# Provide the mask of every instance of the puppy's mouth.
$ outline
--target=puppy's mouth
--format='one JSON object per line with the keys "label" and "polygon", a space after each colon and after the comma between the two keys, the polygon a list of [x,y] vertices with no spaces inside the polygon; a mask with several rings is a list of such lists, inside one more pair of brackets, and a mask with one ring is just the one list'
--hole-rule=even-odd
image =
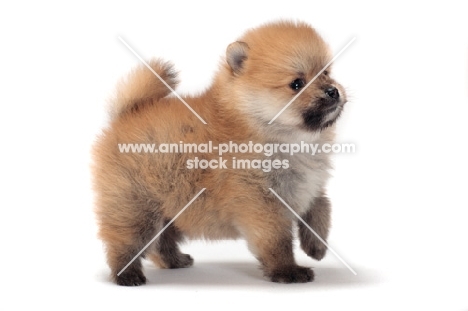
{"label": "puppy's mouth", "polygon": [[322,96],[314,100],[309,107],[302,112],[303,123],[306,130],[313,131],[319,131],[324,129],[333,125],[339,117],[343,109],[343,107],[346,102],[346,97],[345,93],[335,86],[331,84],[322,86]]}
{"label": "puppy's mouth", "polygon": [[304,121],[304,126],[307,130],[312,131],[319,131],[331,126],[334,124],[341,114],[345,102],[339,99],[325,98],[320,98],[314,103],[313,107],[309,108],[302,113],[302,117]]}

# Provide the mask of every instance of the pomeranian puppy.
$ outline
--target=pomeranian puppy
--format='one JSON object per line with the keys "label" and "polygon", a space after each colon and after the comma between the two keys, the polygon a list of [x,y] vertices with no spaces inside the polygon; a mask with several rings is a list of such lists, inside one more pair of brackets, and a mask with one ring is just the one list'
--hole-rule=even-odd
{"label": "pomeranian puppy", "polygon": [[[313,281],[314,275],[310,268],[297,266],[293,254],[293,229],[297,227],[302,249],[315,260],[323,259],[327,247],[272,193],[271,188],[323,239],[327,239],[330,223],[330,203],[324,192],[330,169],[329,154],[302,152],[294,154],[279,152],[272,154],[253,152],[241,152],[235,148],[220,155],[217,151],[127,152],[118,147],[123,144],[209,144],[216,146],[223,144],[287,144],[304,142],[318,144],[333,143],[335,123],[347,99],[343,88],[331,78],[329,67],[306,88],[307,83],[321,71],[331,59],[329,48],[315,30],[305,23],[282,21],[264,25],[248,31],[237,41],[228,46],[223,60],[211,86],[199,96],[182,98],[208,124],[205,124],[177,98],[173,96],[167,86],[145,66],[137,67],[118,87],[117,94],[112,103],[110,123],[97,140],[93,152],[94,163],[93,172],[99,235],[106,247],[107,259],[114,280],[118,285],[135,286],[147,282],[142,270],[141,257],[148,258],[161,268],[184,268],[194,264],[191,256],[180,251],[178,244],[184,239],[246,239],[249,249],[260,262],[265,276],[273,282],[296,283]],[[173,89],[177,84],[177,75],[169,63],[153,59],[148,64]],[[268,159],[275,164],[269,169],[246,165],[255,159],[264,165]],[[172,223],[173,219],[203,188],[207,188]],[[135,256],[166,226],[165,230],[132,262]],[[297,98],[274,121],[269,122],[298,94]],[[201,162],[219,165],[197,167]],[[241,158],[244,165],[236,165]]]}

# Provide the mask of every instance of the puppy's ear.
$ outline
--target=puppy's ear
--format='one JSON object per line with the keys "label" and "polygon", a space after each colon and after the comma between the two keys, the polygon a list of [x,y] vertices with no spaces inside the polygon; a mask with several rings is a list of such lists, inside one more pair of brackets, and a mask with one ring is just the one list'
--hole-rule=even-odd
{"label": "puppy's ear", "polygon": [[242,71],[244,63],[248,56],[249,47],[246,42],[237,41],[232,43],[227,47],[226,54],[226,59],[234,75],[239,75]]}

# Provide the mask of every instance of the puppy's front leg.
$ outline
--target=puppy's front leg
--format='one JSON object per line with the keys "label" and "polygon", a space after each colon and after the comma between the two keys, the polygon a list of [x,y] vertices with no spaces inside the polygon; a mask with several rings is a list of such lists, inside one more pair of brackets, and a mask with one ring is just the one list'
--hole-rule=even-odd
{"label": "puppy's front leg", "polygon": [[[330,219],[331,205],[329,199],[324,196],[315,198],[309,209],[305,214],[300,217],[325,241],[328,237],[330,225]],[[326,254],[327,248],[301,221],[298,222],[299,230],[299,235],[302,249],[306,252],[306,254],[317,260],[321,260]]]}
{"label": "puppy's front leg", "polygon": [[295,261],[293,253],[291,228],[292,226],[291,220],[279,215],[258,215],[259,219],[253,220],[251,214],[242,231],[244,232],[250,249],[261,263],[265,276],[274,282],[285,283],[301,283],[313,281],[314,276],[313,271],[309,268],[298,266]]}

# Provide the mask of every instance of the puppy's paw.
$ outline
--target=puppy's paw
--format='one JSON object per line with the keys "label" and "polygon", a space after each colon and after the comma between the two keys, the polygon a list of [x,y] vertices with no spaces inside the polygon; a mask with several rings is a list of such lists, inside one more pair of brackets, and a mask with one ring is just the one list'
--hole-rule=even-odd
{"label": "puppy's paw", "polygon": [[313,271],[309,268],[297,266],[287,266],[285,267],[277,268],[267,275],[272,282],[283,283],[303,283],[310,282],[314,280],[314,275]]}
{"label": "puppy's paw", "polygon": [[133,270],[128,269],[123,272],[119,276],[115,276],[116,283],[119,285],[124,286],[137,286],[142,285],[146,283],[146,278],[141,270],[137,270],[133,269]]}
{"label": "puppy's paw", "polygon": [[312,243],[312,245],[309,245],[305,247],[303,245],[302,247],[306,254],[311,257],[319,261],[323,259],[325,256],[327,251],[327,247],[322,243],[318,240],[317,243]]}
{"label": "puppy's paw", "polygon": [[157,266],[163,269],[171,269],[186,268],[192,266],[195,260],[189,255],[178,252],[179,253],[167,254],[163,255],[158,253],[155,253],[148,255],[148,259],[149,259]]}
{"label": "puppy's paw", "polygon": [[180,254],[179,256],[171,258],[167,263],[167,267],[170,269],[185,268],[192,266],[194,262],[194,259],[188,254]]}

